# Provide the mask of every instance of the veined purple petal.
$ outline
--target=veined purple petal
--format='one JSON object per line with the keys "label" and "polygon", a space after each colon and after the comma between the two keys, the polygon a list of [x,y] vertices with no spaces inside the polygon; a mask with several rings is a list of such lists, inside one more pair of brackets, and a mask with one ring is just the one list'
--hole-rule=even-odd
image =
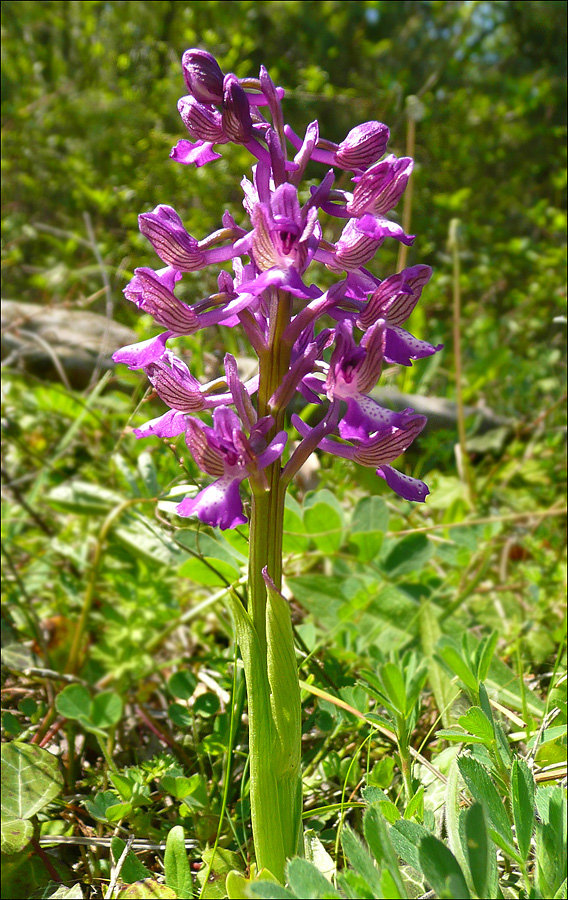
{"label": "veined purple petal", "polygon": [[215,58],[208,52],[197,48],[193,48],[184,52],[182,59],[182,71],[185,82],[190,93],[199,101],[206,104],[220,103],[223,98],[223,74]]}
{"label": "veined purple petal", "polygon": [[223,530],[236,527],[247,522],[247,518],[243,515],[243,508],[240,496],[239,486],[242,479],[238,477],[226,476],[220,478],[212,484],[203,489],[195,498],[187,498],[178,505],[176,511],[179,516],[186,517],[196,515],[200,521],[213,527],[219,527]]}
{"label": "veined purple petal", "polygon": [[216,144],[226,139],[227,135],[224,130],[221,114],[215,108],[202,104],[192,96],[184,96],[178,102],[178,111],[192,138]]}
{"label": "veined purple petal", "polygon": [[166,341],[172,335],[172,331],[166,331],[154,337],[141,342],[123,347],[114,353],[112,358],[117,363],[121,363],[126,365],[131,369],[143,368],[160,359],[164,354],[166,350]]}
{"label": "veined purple petal", "polygon": [[407,449],[424,427],[427,421],[425,416],[416,415],[411,418],[403,428],[394,428],[390,435],[379,434],[378,436],[360,444],[356,449],[353,458],[362,465],[376,467],[391,463]]}
{"label": "veined purple petal", "polygon": [[205,395],[201,384],[191,374],[183,362],[171,354],[168,360],[168,366],[165,358],[146,366],[146,375],[162,400],[174,409],[186,413],[190,413],[230,402],[230,394]]}
{"label": "veined purple petal", "polygon": [[206,258],[204,254],[199,248],[197,240],[186,231],[179,216],[173,208],[165,205],[159,205],[152,212],[142,214],[138,217],[139,227],[142,234],[147,237],[162,260],[180,272],[187,271],[195,271],[203,267],[206,263]]}
{"label": "veined purple petal", "polygon": [[225,468],[223,455],[217,447],[213,445],[209,439],[209,435],[212,429],[204,425],[199,420],[187,418],[186,442],[198,466],[208,474],[218,477],[224,476]]}
{"label": "veined purple petal", "polygon": [[339,268],[348,271],[356,269],[363,265],[373,257],[385,238],[374,239],[361,231],[356,220],[351,219],[347,223],[335,245],[334,259],[339,264]]}
{"label": "veined purple petal", "polygon": [[[358,326],[364,330],[368,328],[379,319],[384,319],[390,324],[389,312],[395,304],[399,304],[401,312],[408,310],[408,316],[412,311],[416,303],[412,289],[406,282],[402,273],[387,277],[373,292],[356,321]],[[406,316],[400,321],[405,321]]]}
{"label": "veined purple petal", "polygon": [[223,112],[222,117],[223,129],[228,138],[237,143],[247,143],[253,136],[253,127],[248,97],[235,75],[229,74],[224,77],[223,90]]}
{"label": "veined purple petal", "polygon": [[200,140],[194,143],[185,139],[180,139],[170,153],[170,157],[176,161],[185,165],[193,165],[200,167],[208,163],[223,157],[213,149],[213,143],[211,142]]}
{"label": "veined purple petal", "polygon": [[278,268],[272,268],[263,273],[252,281],[244,283],[238,287],[238,291],[257,296],[270,286],[285,287],[287,291],[303,299],[314,299],[321,296],[321,291],[316,285],[306,286],[294,268],[291,268],[285,271]]}
{"label": "veined purple petal", "polygon": [[194,311],[175,296],[171,290],[164,284],[164,280],[154,270],[147,268],[137,268],[134,277],[124,290],[125,296],[139,307],[153,316],[159,324],[163,325],[172,332],[178,334],[192,334],[200,328],[200,320]]}
{"label": "veined purple petal", "polygon": [[426,484],[418,479],[413,478],[402,473],[388,465],[383,465],[377,469],[376,474],[383,478],[387,482],[388,486],[400,496],[407,500],[417,502],[424,502],[427,496],[430,492]]}
{"label": "veined purple petal", "polygon": [[413,160],[405,157],[397,158],[391,154],[382,161],[377,163],[356,179],[357,183],[352,198],[347,205],[347,211],[352,215],[359,217],[368,212],[379,216],[383,215],[396,206],[405,189],[413,167]]}
{"label": "veined purple petal", "polygon": [[336,163],[343,168],[351,170],[364,169],[372,165],[384,155],[390,134],[387,126],[377,121],[369,121],[361,124],[353,128],[339,145],[338,149],[335,154]]}
{"label": "veined purple petal", "polygon": [[162,438],[169,438],[177,436],[185,431],[187,426],[186,418],[184,413],[177,410],[168,410],[166,413],[147,422],[138,428],[134,429],[134,433],[137,438],[142,438],[150,436],[156,436]]}

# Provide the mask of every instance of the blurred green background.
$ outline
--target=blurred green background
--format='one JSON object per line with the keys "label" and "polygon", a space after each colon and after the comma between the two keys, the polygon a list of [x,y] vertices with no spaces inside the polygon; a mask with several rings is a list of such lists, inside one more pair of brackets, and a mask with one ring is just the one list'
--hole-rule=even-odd
{"label": "blurred green background", "polygon": [[[562,2],[295,2],[232,0],[228,2],[3,2],[3,298],[106,311],[100,267],[89,244],[84,216],[87,212],[113,293],[115,318],[132,326],[141,322],[119,293],[134,266],[158,264],[151,247],[137,232],[137,215],[161,202],[173,205],[198,239],[217,227],[224,207],[242,218],[240,176],[250,165],[248,154],[231,148],[218,163],[195,171],[168,160],[169,149],[186,133],[175,106],[185,90],[179,60],[185,48],[200,45],[217,56],[224,71],[255,75],[264,62],[277,83],[287,88],[286,115],[298,130],[317,116],[323,136],[339,142],[358,121],[377,118],[391,127],[390,151],[402,156],[407,150],[408,109],[417,111],[414,188],[411,229],[418,236],[407,262],[431,264],[436,273],[413,325],[419,336],[447,344],[443,356],[400,383],[408,390],[453,396],[451,337],[451,261],[446,249],[450,219],[459,217],[464,311],[465,402],[484,402],[503,415],[526,420],[561,397],[564,326],[553,319],[564,312],[565,203],[566,4]],[[371,267],[380,277],[395,270],[397,246],[392,240],[381,249]],[[194,278],[196,298],[211,285],[212,274]]]}

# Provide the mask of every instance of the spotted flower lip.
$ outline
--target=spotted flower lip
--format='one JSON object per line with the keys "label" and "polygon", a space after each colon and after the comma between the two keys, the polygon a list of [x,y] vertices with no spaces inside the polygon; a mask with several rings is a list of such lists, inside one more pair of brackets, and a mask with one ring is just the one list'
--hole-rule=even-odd
{"label": "spotted flower lip", "polygon": [[242,429],[241,421],[234,411],[223,405],[214,410],[212,427],[206,425],[199,420],[187,417],[186,442],[198,466],[208,474],[216,478],[215,482],[198,493],[196,497],[183,500],[177,507],[178,516],[197,515],[202,522],[222,529],[233,528],[246,522],[239,490],[240,483],[276,461],[283,453],[287,440],[286,431],[279,431],[267,446],[263,436],[270,423],[265,421],[255,423],[248,438]]}

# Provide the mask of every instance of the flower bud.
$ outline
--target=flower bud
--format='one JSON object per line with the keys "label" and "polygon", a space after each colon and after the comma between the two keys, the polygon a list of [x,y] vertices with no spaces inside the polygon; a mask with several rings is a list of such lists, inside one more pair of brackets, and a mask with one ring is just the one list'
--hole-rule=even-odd
{"label": "flower bud", "polygon": [[199,270],[205,265],[206,259],[204,254],[199,248],[198,243],[184,228],[180,218],[173,208],[166,205],[159,205],[152,212],[141,214],[138,220],[141,233],[147,237],[162,260],[168,265],[181,272]]}
{"label": "flower bud", "polygon": [[248,97],[235,75],[229,74],[224,78],[223,103],[223,126],[226,136],[235,143],[247,143],[252,136],[252,121]]}
{"label": "flower bud", "polygon": [[183,76],[188,89],[195,99],[206,104],[220,103],[223,98],[223,74],[215,58],[206,51],[198,49],[189,49],[182,55],[182,64]]}
{"label": "flower bud", "polygon": [[352,215],[360,217],[367,213],[372,213],[376,215],[383,215],[395,207],[404,192],[413,167],[413,160],[405,157],[400,158],[390,155],[369,169],[359,178],[354,191],[352,200],[347,204],[347,211]]}
{"label": "flower bud", "polygon": [[385,152],[390,133],[387,126],[377,121],[370,121],[354,127],[340,144],[334,155],[338,165],[349,170],[365,169],[372,165],[382,157]]}

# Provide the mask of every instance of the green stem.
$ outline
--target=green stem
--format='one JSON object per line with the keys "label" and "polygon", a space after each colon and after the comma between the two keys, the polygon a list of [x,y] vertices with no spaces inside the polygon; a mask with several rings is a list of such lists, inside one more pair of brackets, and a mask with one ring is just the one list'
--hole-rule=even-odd
{"label": "green stem", "polygon": [[[282,578],[282,536],[286,486],[283,481],[280,460],[265,469],[264,477],[251,478],[252,498],[249,554],[248,611],[232,596],[233,614],[245,672],[248,700],[251,816],[257,867],[268,869],[283,883],[286,859],[297,852],[301,830],[301,786],[300,763],[301,735],[301,707],[298,675],[289,607],[280,593]],[[283,339],[283,334],[291,319],[292,307],[290,294],[271,289],[269,296],[271,329],[267,351],[261,354],[258,399],[258,416],[273,416],[274,424],[268,436],[269,441],[284,425],[285,409],[271,405],[271,399],[289,368],[291,348]],[[262,569],[267,571],[274,587],[267,590]]]}
{"label": "green stem", "polygon": [[453,334],[458,430],[458,439],[463,477],[467,490],[470,503],[474,503],[474,489],[472,476],[467,453],[464,403],[463,398],[463,375],[461,345],[461,271],[459,251],[459,219],[452,219],[450,223],[448,246],[452,254],[453,274]]}
{"label": "green stem", "polygon": [[414,795],[412,784],[412,763],[409,748],[406,721],[403,716],[397,716],[397,740],[401,765],[401,769],[406,796],[407,804],[411,801]]}

